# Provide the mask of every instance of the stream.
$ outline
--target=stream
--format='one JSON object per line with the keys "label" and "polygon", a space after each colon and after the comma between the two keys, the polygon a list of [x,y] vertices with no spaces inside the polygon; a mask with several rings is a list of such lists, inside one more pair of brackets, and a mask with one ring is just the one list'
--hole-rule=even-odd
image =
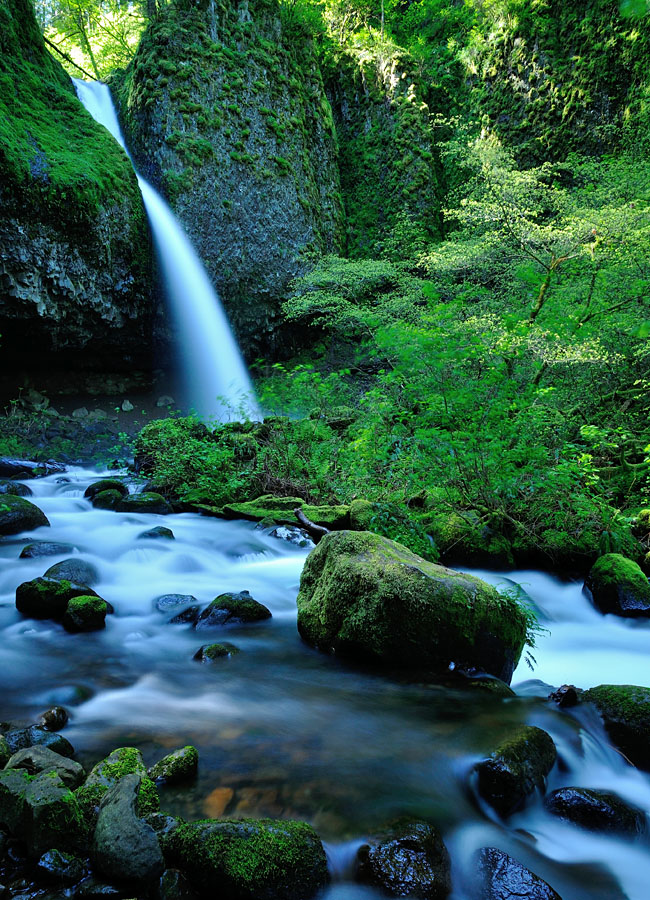
{"label": "stream", "polygon": [[[79,469],[26,482],[52,526],[0,540],[0,663],[3,689],[0,719],[19,725],[33,722],[46,707],[61,703],[71,714],[63,734],[73,743],[78,758],[87,768],[118,746],[139,746],[148,766],[174,748],[193,743],[200,753],[199,778],[188,786],[160,788],[162,809],[189,819],[211,816],[289,817],[309,820],[326,843],[334,881],[323,896],[329,900],[377,900],[382,894],[347,881],[356,848],[372,830],[401,814],[427,817],[440,827],[453,861],[453,900],[472,900],[470,881],[474,851],[485,846],[499,846],[551,884],[564,900],[646,900],[650,881],[650,842],[647,836],[635,840],[593,834],[550,817],[536,797],[504,824],[476,799],[470,787],[472,766],[517,722],[542,726],[555,740],[560,760],[549,777],[549,790],[568,785],[611,790],[650,813],[650,776],[632,767],[609,745],[599,718],[586,707],[562,712],[546,699],[552,688],[568,682],[584,688],[603,683],[650,684],[650,622],[599,615],[582,592],[582,584],[537,571],[498,572],[467,570],[492,583],[526,592],[547,632],[538,637],[533,671],[523,658],[513,678],[514,698],[389,678],[324,655],[302,643],[296,629],[296,600],[301,570],[309,549],[297,547],[250,523],[183,514],[163,516],[95,510],[82,493],[101,473]],[[102,632],[68,635],[59,624],[25,619],[15,611],[15,588],[71,554],[95,565],[100,577],[93,589],[116,608]],[[188,624],[174,624],[154,606],[158,596],[175,593],[193,596],[202,607],[220,593],[246,589],[274,615],[268,622],[197,632]],[[200,645],[226,639],[241,649],[239,654],[207,666],[192,659]],[[33,539],[73,544],[76,553],[19,560],[20,550]],[[142,539],[138,535],[157,524],[173,530],[176,540]]]}

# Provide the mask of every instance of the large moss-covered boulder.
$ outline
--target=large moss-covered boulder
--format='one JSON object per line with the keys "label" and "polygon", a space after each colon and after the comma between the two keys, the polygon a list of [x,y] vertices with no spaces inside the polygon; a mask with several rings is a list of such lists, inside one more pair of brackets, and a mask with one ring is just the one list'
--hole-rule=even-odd
{"label": "large moss-covered boulder", "polygon": [[185,870],[196,888],[201,891],[212,891],[217,884],[222,897],[234,900],[310,900],[328,881],[326,856],[321,842],[314,830],[306,823],[287,820],[244,820],[207,820],[179,826],[170,833],[164,845],[166,859]]}
{"label": "large moss-covered boulder", "polygon": [[93,767],[84,784],[75,792],[86,822],[92,830],[97,820],[101,804],[108,791],[127,775],[136,775],[139,779],[138,800],[137,811],[139,816],[157,812],[160,804],[159,798],[155,785],[148,776],[140,751],[133,747],[123,747],[115,750]]}
{"label": "large moss-covered boulder", "polygon": [[605,727],[612,742],[635,765],[646,770],[650,770],[650,688],[632,685],[601,685],[590,689],[581,694],[581,701],[593,703],[602,717]]}
{"label": "large moss-covered boulder", "polygon": [[73,598],[83,596],[97,596],[94,591],[87,586],[73,583],[65,579],[47,578],[42,577],[20,584],[16,590],[16,607],[19,612],[32,618],[59,620],[63,618],[69,603]]}
{"label": "large moss-covered boulder", "polygon": [[527,796],[537,789],[544,789],[545,780],[556,760],[556,747],[551,737],[543,730],[534,726],[523,725],[517,729],[498,745],[489,757],[475,766],[478,777],[478,791],[481,797],[502,816],[508,815],[521,805]]}
{"label": "large moss-covered boulder", "polygon": [[650,582],[637,563],[617,553],[611,553],[600,556],[591,569],[585,582],[585,587],[590,594],[594,603],[601,612],[627,617],[650,617]]}
{"label": "large moss-covered boulder", "polygon": [[49,526],[49,521],[43,512],[35,505],[22,497],[11,494],[3,494],[0,498],[0,536],[16,534],[23,531],[29,531],[41,526]]}
{"label": "large moss-covered boulder", "polygon": [[298,599],[298,629],[305,640],[321,649],[385,665],[429,669],[442,673],[453,663],[456,667],[478,669],[509,682],[526,640],[526,618],[517,603],[510,598],[500,596],[495,589],[475,577],[459,573],[422,559],[401,545],[372,533],[340,531],[325,536],[308,558],[302,574]]}
{"label": "large moss-covered boulder", "polygon": [[122,480],[113,478],[106,478],[94,482],[87,487],[84,493],[84,497],[92,501],[95,496],[103,491],[112,490],[117,491],[123,497],[129,494],[127,485]]}
{"label": "large moss-covered boulder", "polygon": [[149,777],[154,781],[169,784],[185,781],[195,776],[198,770],[199,755],[195,747],[188,745],[166,756],[149,769]]}
{"label": "large moss-covered boulder", "polygon": [[289,497],[277,497],[273,495],[263,495],[254,500],[226,505],[222,510],[222,514],[228,519],[246,519],[252,521],[262,521],[271,522],[276,525],[296,525],[297,521],[294,511],[300,508],[308,519],[318,525],[332,529],[344,528],[349,526],[349,507],[341,505],[333,506],[322,506],[306,504],[301,498]]}
{"label": "large moss-covered boulder", "polygon": [[[172,513],[173,509],[166,499],[156,492],[140,492],[142,493],[132,494],[124,497],[115,507],[119,512],[145,513],[166,515]],[[101,497],[102,493],[96,496]]]}

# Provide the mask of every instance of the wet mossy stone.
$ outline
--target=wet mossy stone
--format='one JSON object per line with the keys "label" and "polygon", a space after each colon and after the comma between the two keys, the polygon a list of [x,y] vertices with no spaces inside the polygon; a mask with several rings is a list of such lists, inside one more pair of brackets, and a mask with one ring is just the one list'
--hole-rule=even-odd
{"label": "wet mossy stone", "polygon": [[618,553],[610,553],[602,556],[596,561],[589,573],[585,582],[585,588],[590,595],[595,606],[603,613],[611,613],[626,617],[650,617],[650,583],[638,564]]}
{"label": "wet mossy stone", "polygon": [[6,494],[23,497],[31,496],[33,493],[29,486],[10,479],[0,479],[0,495]]}
{"label": "wet mossy stone", "polygon": [[434,826],[425,822],[404,820],[395,824],[385,833],[374,838],[358,850],[356,880],[381,888],[387,894],[393,896],[407,896],[424,900],[444,900],[451,892],[451,864],[448,852],[438,831]]}
{"label": "wet mossy stone", "polygon": [[603,720],[607,732],[612,742],[635,766],[650,771],[650,688],[632,685],[600,685],[581,693],[581,701],[594,703]]}
{"label": "wet mossy stone", "polygon": [[57,563],[46,570],[43,577],[61,581],[66,580],[73,583],[81,585],[86,585],[91,587],[99,581],[99,573],[94,565],[82,559],[70,558]]}
{"label": "wet mossy stone", "polygon": [[239,653],[239,648],[227,641],[222,643],[214,643],[200,647],[193,656],[194,659],[204,663],[212,663],[219,659],[229,658]]}
{"label": "wet mossy stone", "polygon": [[91,501],[93,507],[98,509],[116,511],[122,500],[122,494],[114,490],[107,490],[99,493],[94,496]]}
{"label": "wet mossy stone", "polygon": [[38,541],[27,544],[20,553],[20,559],[27,559],[68,554],[74,552],[74,546],[70,544],[44,541]]}
{"label": "wet mossy stone", "polygon": [[106,491],[116,491],[122,496],[128,495],[128,487],[123,481],[116,479],[102,479],[93,483],[87,487],[84,493],[84,497],[91,500],[100,493]]}
{"label": "wet mossy stone", "polygon": [[197,599],[193,595],[167,594],[158,597],[154,602],[156,610],[162,613],[179,612],[197,603]]}
{"label": "wet mossy stone", "polygon": [[174,511],[166,499],[157,493],[151,492],[144,492],[130,495],[122,499],[117,506],[117,510],[121,512],[157,514],[164,515],[170,514]]}
{"label": "wet mossy stone", "polygon": [[644,811],[629,804],[612,792],[576,787],[566,787],[551,792],[545,799],[545,806],[554,816],[573,823],[591,831],[616,833],[633,837],[644,831],[646,818]]}
{"label": "wet mossy stone", "polygon": [[84,769],[79,763],[59,754],[44,746],[36,745],[19,751],[12,755],[6,764],[6,768],[24,769],[30,775],[36,775],[42,772],[52,772],[58,775],[66,786],[71,789],[78,788],[85,778]]}
{"label": "wet mossy stone", "polygon": [[202,612],[195,625],[196,630],[202,630],[227,624],[250,623],[264,620],[271,617],[271,612],[267,607],[257,601],[246,590],[238,593],[224,593],[215,598]]}
{"label": "wet mossy stone", "polygon": [[254,500],[240,503],[225,505],[222,510],[222,515],[229,519],[246,519],[252,521],[270,520],[276,525],[295,525],[297,521],[294,512],[299,507],[308,519],[318,525],[331,529],[338,529],[349,527],[349,506],[319,506],[307,504],[302,498],[288,497],[278,497],[271,495],[263,495]]}
{"label": "wet mossy stone", "polygon": [[198,619],[201,611],[199,606],[191,606],[169,619],[169,624],[190,624],[194,625]]}
{"label": "wet mossy stone", "polygon": [[526,797],[535,790],[544,788],[546,777],[554,765],[556,758],[556,747],[550,735],[543,730],[534,726],[522,725],[511,733],[493,752],[488,759],[481,761],[476,767],[478,778],[478,793],[499,815],[506,816],[522,805]]}
{"label": "wet mossy stone", "polygon": [[71,599],[68,604],[62,620],[63,627],[68,631],[74,633],[96,631],[105,628],[105,620],[108,610],[107,603],[99,597],[82,595]]}
{"label": "wet mossy stone", "polygon": [[50,619],[59,620],[63,618],[69,603],[73,598],[81,596],[97,596],[93,590],[86,585],[80,585],[64,580],[40,577],[31,581],[19,585],[16,591],[16,608],[23,615],[38,619]]}
{"label": "wet mossy stone", "polygon": [[198,769],[199,754],[195,747],[188,745],[169,754],[149,769],[148,774],[153,781],[169,784],[185,781],[196,776]]}
{"label": "wet mossy stone", "polygon": [[526,868],[506,853],[496,848],[483,848],[480,852],[477,866],[479,881],[477,900],[526,900],[561,900],[560,896],[549,884]]}
{"label": "wet mossy stone", "polygon": [[0,535],[11,535],[26,531],[30,531],[42,526],[49,526],[50,524],[44,513],[35,505],[23,497],[10,494],[3,494],[0,498]]}
{"label": "wet mossy stone", "polygon": [[132,746],[114,749],[109,755],[94,766],[89,774],[84,786],[88,788],[95,786],[111,787],[121,778],[128,774],[146,775],[146,769],[140,751]]}
{"label": "wet mossy stone", "polygon": [[326,884],[328,877],[326,856],[321,842],[313,828],[306,823],[288,820],[207,820],[178,826],[164,841],[165,856],[169,863],[183,869],[188,875],[194,887],[200,891],[212,891],[217,884],[223,900],[309,900]]}
{"label": "wet mossy stone", "polygon": [[474,577],[451,570],[422,559],[400,544],[369,532],[340,531],[326,535],[308,557],[302,573],[298,598],[298,630],[305,640],[323,650],[387,666],[432,670],[439,675],[446,673],[452,663],[458,668],[483,671],[509,683],[524,646],[527,630],[526,617],[515,600],[501,595],[491,586]]}
{"label": "wet mossy stone", "polygon": [[24,729],[7,732],[4,736],[12,755],[20,750],[36,746],[43,746],[64,757],[71,758],[74,754],[74,749],[70,742],[60,734],[51,732],[39,726],[33,725]]}
{"label": "wet mossy stone", "polygon": [[633,532],[640,537],[644,537],[650,533],[650,509],[647,508],[640,511],[633,522]]}
{"label": "wet mossy stone", "polygon": [[153,528],[143,532],[138,537],[138,539],[161,539],[174,540],[175,537],[171,529],[161,526],[157,526]]}
{"label": "wet mossy stone", "polygon": [[53,849],[46,852],[38,861],[38,872],[48,880],[63,885],[70,886],[78,883],[89,873],[86,863],[75,855]]}

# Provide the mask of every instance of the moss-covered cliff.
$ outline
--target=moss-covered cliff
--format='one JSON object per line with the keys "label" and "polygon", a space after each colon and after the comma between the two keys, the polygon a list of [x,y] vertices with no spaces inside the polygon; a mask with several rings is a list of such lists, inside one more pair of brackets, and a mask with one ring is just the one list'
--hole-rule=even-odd
{"label": "moss-covered cliff", "polygon": [[342,230],[342,210],[332,115],[310,39],[283,29],[277,0],[225,0],[197,5],[176,0],[150,26],[116,93],[119,97],[127,137],[141,169],[163,189],[185,227],[224,300],[230,318],[249,356],[268,348],[278,313],[280,299],[289,280],[306,268],[305,254],[337,251]]}
{"label": "moss-covered cliff", "polygon": [[31,369],[126,368],[145,364],[150,345],[149,238],[139,190],[128,158],[102,127],[96,124],[78,101],[71,80],[46,50],[29,0],[0,0],[0,328],[3,364]]}

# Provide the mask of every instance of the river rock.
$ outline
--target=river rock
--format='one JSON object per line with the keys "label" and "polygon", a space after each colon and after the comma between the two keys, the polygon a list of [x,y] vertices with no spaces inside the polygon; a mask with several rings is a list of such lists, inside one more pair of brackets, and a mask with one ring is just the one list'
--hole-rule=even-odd
{"label": "river rock", "polygon": [[194,625],[198,620],[200,613],[200,606],[191,606],[169,619],[169,624],[190,624]]}
{"label": "river rock", "polygon": [[306,504],[304,500],[294,497],[277,497],[273,495],[263,495],[255,500],[227,505],[222,508],[222,515],[227,519],[246,519],[252,521],[258,521],[266,520],[270,523],[277,525],[295,526],[297,521],[293,510],[300,508],[307,518],[315,524],[332,529],[337,529],[349,527],[349,506],[317,506]]}
{"label": "river rock", "polygon": [[54,474],[58,472],[62,473],[66,471],[66,466],[49,459],[46,463],[16,459],[8,457],[0,457],[0,477],[12,479],[21,478],[32,478],[42,475],[47,475]]}
{"label": "river rock", "polygon": [[373,839],[358,850],[357,880],[380,888],[387,894],[393,896],[406,896],[428,900],[442,900],[448,896],[451,890],[451,865],[449,855],[440,835],[435,827],[425,822],[405,820],[392,827],[388,832]]}
{"label": "river rock", "polygon": [[62,756],[69,758],[74,755],[74,749],[70,742],[60,734],[51,732],[36,725],[32,725],[24,729],[7,732],[4,736],[6,741],[10,748],[12,755],[20,750],[36,746],[45,747]]}
{"label": "river rock", "polygon": [[116,490],[104,490],[94,495],[91,500],[92,506],[98,509],[116,511],[122,500],[122,494]]}
{"label": "river rock", "polygon": [[91,587],[99,581],[99,575],[98,571],[94,565],[84,560],[75,558],[71,558],[62,561],[52,566],[45,572],[43,577],[61,581],[66,580],[75,584],[91,586]]}
{"label": "river rock", "polygon": [[246,900],[309,900],[326,884],[328,877],[326,856],[321,841],[311,826],[302,822],[287,820],[212,820],[180,825],[164,841],[165,855],[171,865],[177,866],[185,871],[196,889],[211,894],[217,884],[222,896]]}
{"label": "river rock", "polygon": [[171,594],[167,594],[158,597],[154,602],[155,607],[160,613],[179,612],[197,603],[197,598],[191,595]]}
{"label": "river rock", "polygon": [[72,553],[75,549],[73,545],[64,543],[41,541],[36,541],[26,545],[22,550],[20,554],[20,559],[27,559],[51,556],[67,554]]}
{"label": "river rock", "polygon": [[0,503],[0,535],[12,535],[24,531],[30,531],[42,526],[49,526],[50,524],[47,518],[39,508],[23,497],[10,494],[3,494]]}
{"label": "river rock", "polygon": [[130,495],[121,500],[117,505],[117,510],[121,512],[157,514],[164,515],[171,514],[173,510],[170,504],[160,494],[152,492],[144,492]]}
{"label": "river rock", "polygon": [[556,749],[552,738],[543,730],[534,726],[522,725],[511,733],[493,752],[490,757],[477,764],[475,768],[478,775],[478,791],[481,797],[502,816],[507,816],[523,803],[526,797],[536,789],[544,789],[546,777],[554,765],[556,757]]}
{"label": "river rock", "polygon": [[19,585],[16,591],[16,609],[24,615],[38,619],[50,619],[59,620],[63,618],[70,600],[80,596],[97,596],[93,590],[86,585],[75,584],[69,581],[41,577]]}
{"label": "river rock", "polygon": [[33,494],[31,488],[19,482],[8,479],[0,479],[0,495],[8,494],[16,496],[27,497]]}
{"label": "river rock", "polygon": [[42,713],[39,718],[38,724],[43,728],[49,731],[57,731],[65,726],[69,718],[68,713],[64,707],[60,706],[54,706]]}
{"label": "river rock", "polygon": [[323,650],[379,664],[432,670],[443,674],[453,662],[456,667],[482,670],[509,683],[526,639],[526,617],[515,600],[498,594],[493,587],[472,576],[459,573],[422,559],[403,546],[381,536],[367,532],[340,531],[326,535],[309,556],[302,573],[298,598],[298,629],[303,638]]}
{"label": "river rock", "polygon": [[527,900],[561,900],[560,895],[546,882],[526,868],[506,853],[496,848],[484,848],[479,854],[478,869],[481,893],[476,900]]}
{"label": "river rock", "polygon": [[105,627],[105,620],[108,610],[107,602],[96,596],[82,596],[71,599],[68,604],[62,620],[63,627],[68,631],[74,633],[100,630]]}
{"label": "river rock", "polygon": [[54,849],[46,852],[40,859],[38,863],[38,871],[49,880],[64,885],[75,885],[88,875],[88,869],[86,863],[74,855]]}
{"label": "river rock", "polygon": [[585,589],[590,595],[595,606],[603,613],[611,613],[626,617],[650,617],[650,583],[638,564],[618,553],[610,553],[602,556],[596,561],[589,573],[585,582]]}
{"label": "river rock", "polygon": [[124,747],[113,750],[109,755],[94,766],[89,774],[84,787],[96,786],[111,787],[127,774],[146,775],[146,769],[140,751],[133,747]]}
{"label": "river rock", "polygon": [[91,851],[92,863],[100,873],[115,879],[146,884],[159,877],[164,869],[163,857],[156,834],[149,824],[139,818],[137,807],[141,776],[134,774],[128,774],[121,778],[106,794],[101,803]]}
{"label": "river rock", "polygon": [[254,599],[247,590],[237,593],[224,593],[215,598],[202,612],[195,625],[196,630],[202,630],[227,624],[248,623],[264,620],[271,617],[271,613],[268,608]]}
{"label": "river rock", "polygon": [[6,765],[6,769],[14,768],[23,769],[30,775],[36,775],[42,772],[56,773],[67,788],[76,789],[84,781],[85,775],[83,767],[78,763],[42,745],[36,745],[17,752],[11,756]]}
{"label": "river rock", "polygon": [[89,485],[84,492],[84,497],[92,501],[98,494],[104,491],[116,491],[122,496],[128,495],[128,486],[122,480],[109,478],[99,480]]}
{"label": "river rock", "polygon": [[219,659],[228,658],[239,653],[239,648],[228,642],[204,645],[197,650],[192,659],[205,663],[211,663]]}
{"label": "river rock", "polygon": [[650,771],[650,688],[632,685],[601,685],[582,692],[581,701],[594,703],[603,720],[606,730],[612,742],[635,766]]}
{"label": "river rock", "polygon": [[171,529],[161,526],[157,526],[153,528],[143,532],[138,537],[138,539],[163,539],[174,540],[175,537]]}
{"label": "river rock", "polygon": [[169,784],[185,781],[196,776],[198,769],[199,754],[195,747],[188,745],[169,754],[149,769],[148,776],[154,781]]}
{"label": "river rock", "polygon": [[646,817],[644,811],[625,802],[617,795],[611,792],[577,787],[566,787],[551,792],[545,799],[545,806],[553,815],[592,831],[618,833],[633,837],[644,830]]}

